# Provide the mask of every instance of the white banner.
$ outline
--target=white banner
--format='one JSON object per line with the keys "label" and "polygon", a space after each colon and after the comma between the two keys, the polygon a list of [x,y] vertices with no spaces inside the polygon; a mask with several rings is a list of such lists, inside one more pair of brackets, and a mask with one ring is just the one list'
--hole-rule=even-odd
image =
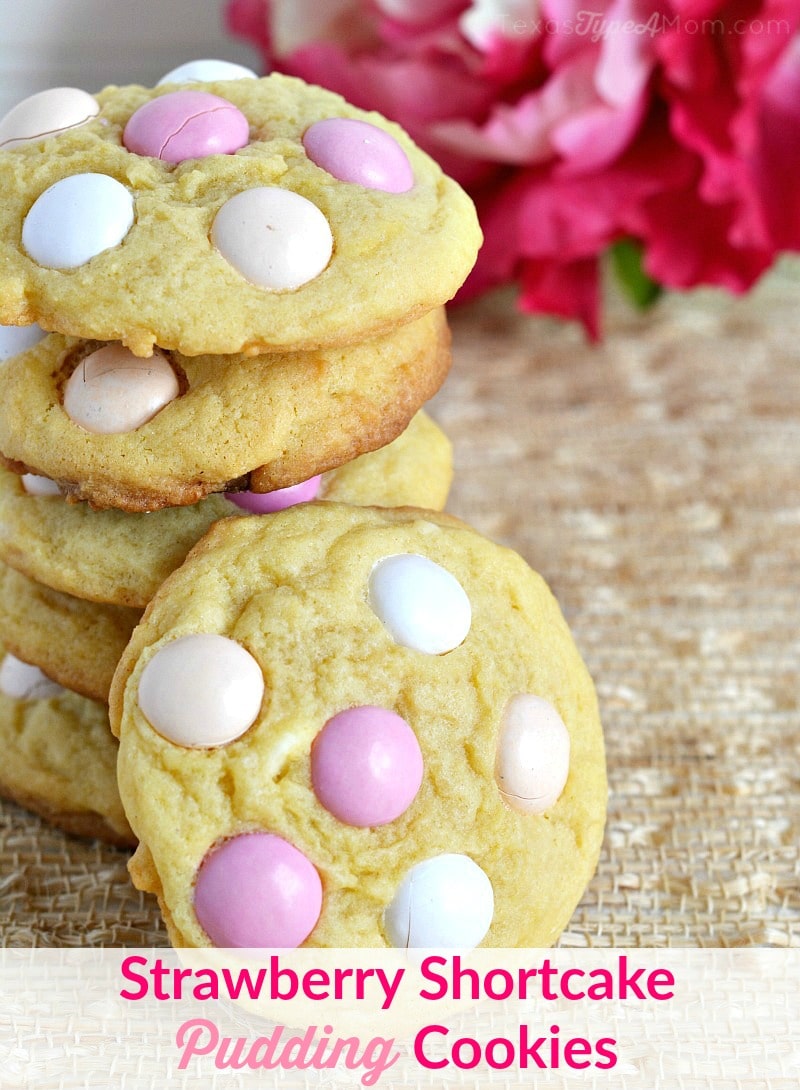
{"label": "white banner", "polygon": [[482,950],[461,954],[451,951],[324,950],[274,951],[64,950],[0,950],[0,1087],[51,1090],[185,1088],[355,1088],[542,1087],[623,1090],[794,1090],[800,1085],[800,951],[760,949],[726,950]]}

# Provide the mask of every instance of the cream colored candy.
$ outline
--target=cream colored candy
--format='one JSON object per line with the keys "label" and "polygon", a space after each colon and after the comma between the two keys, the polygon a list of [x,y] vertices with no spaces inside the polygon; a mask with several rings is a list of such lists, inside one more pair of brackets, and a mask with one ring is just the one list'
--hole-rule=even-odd
{"label": "cream colored candy", "polygon": [[213,633],[201,633],[181,637],[163,646],[146,665],[139,682],[138,700],[142,713],[155,730],[170,741],[186,747],[215,747],[231,742],[247,731],[258,715],[264,691],[263,675],[258,664],[248,651],[234,640]]}
{"label": "cream colored candy", "polygon": [[62,494],[59,485],[54,481],[48,477],[30,473],[26,473],[21,476],[21,481],[25,492],[31,495],[38,496],[59,496]]}
{"label": "cream colored candy", "polygon": [[569,734],[557,710],[547,701],[531,694],[520,694],[511,699],[505,709],[499,732],[496,756],[495,777],[501,797],[510,808],[523,814],[542,814],[553,806],[563,791],[569,773],[570,745]]}
{"label": "cream colored candy", "polygon": [[333,238],[328,221],[317,206],[297,193],[276,187],[257,187],[240,192],[225,203],[216,215],[211,232],[211,241],[226,260],[248,281],[271,292],[293,290],[316,278],[327,266],[332,254]]}
{"label": "cream colored candy", "polygon": [[471,623],[471,604],[461,585],[450,572],[426,557],[414,554],[398,554],[385,558],[374,566],[369,582],[369,604],[399,645],[433,655],[447,653],[460,645],[468,634]]}
{"label": "cream colored candy", "polygon": [[81,361],[65,385],[63,403],[67,415],[77,424],[93,433],[114,434],[132,431],[150,420],[168,403],[178,397],[180,390],[177,377],[166,357],[157,351],[149,358],[138,358],[120,344],[112,344],[96,351]]}
{"label": "cream colored candy", "polygon": [[494,912],[494,894],[491,882],[481,867],[466,855],[447,853],[424,861],[416,865],[406,874],[384,916],[384,923],[390,945],[401,948],[449,948],[472,949],[482,941],[491,926]]}
{"label": "cream colored candy", "polygon": [[57,87],[40,92],[25,99],[12,108],[0,121],[0,149],[8,150],[85,124],[99,113],[99,104],[91,95],[80,89],[69,87]]}
{"label": "cream colored candy", "polygon": [[24,662],[7,652],[0,666],[0,691],[10,698],[25,700],[37,700],[60,696],[66,691],[63,687],[50,679],[37,667]]}

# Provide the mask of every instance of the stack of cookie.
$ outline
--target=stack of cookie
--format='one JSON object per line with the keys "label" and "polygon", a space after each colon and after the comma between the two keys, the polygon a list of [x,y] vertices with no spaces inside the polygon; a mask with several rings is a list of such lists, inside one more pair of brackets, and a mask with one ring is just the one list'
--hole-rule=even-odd
{"label": "stack of cookie", "polygon": [[281,76],[220,80],[213,62],[199,62],[186,86],[108,88],[96,97],[64,88],[25,100],[0,123],[0,314],[8,357],[0,369],[0,622],[7,655],[0,670],[0,725],[15,755],[0,774],[1,790],[72,829],[139,845],[130,870],[138,886],[157,894],[172,937],[180,945],[545,945],[557,938],[595,865],[605,812],[602,737],[591,683],[549,592],[523,561],[442,514],[451,474],[449,442],[420,409],[446,376],[451,354],[444,310],[474,261],[481,234],[469,199],[396,126],[327,92]]}
{"label": "stack of cookie", "polygon": [[[22,102],[0,122],[0,173],[2,177],[0,317],[6,324],[0,331],[0,454],[0,623],[7,656],[0,671],[0,716],[11,741],[1,776],[5,792],[73,828],[131,842],[114,783],[114,744],[107,726],[96,729],[96,758],[81,744],[91,725],[104,721],[95,702],[105,702],[118,659],[152,594],[215,520],[238,513],[271,511],[316,496],[354,503],[444,505],[451,473],[449,443],[420,407],[439,387],[450,365],[449,336],[442,306],[467,275],[480,239],[468,199],[397,129],[349,108],[335,96],[277,77],[212,83],[107,89],[96,97],[65,87]],[[41,709],[27,697],[43,691],[51,705],[49,741],[36,741]],[[224,78],[227,66],[205,63],[179,78]]]}

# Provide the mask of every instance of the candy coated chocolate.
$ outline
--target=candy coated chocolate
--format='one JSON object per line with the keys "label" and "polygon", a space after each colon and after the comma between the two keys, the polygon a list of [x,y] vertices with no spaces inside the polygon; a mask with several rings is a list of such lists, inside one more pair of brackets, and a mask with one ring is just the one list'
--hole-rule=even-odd
{"label": "candy coated chocolate", "polygon": [[99,113],[99,104],[91,95],[80,89],[69,87],[58,87],[43,91],[26,98],[10,110],[0,121],[0,150],[9,150],[85,124]]}
{"label": "candy coated chocolate", "polygon": [[316,278],[327,266],[333,250],[333,238],[328,221],[316,205],[299,194],[276,187],[257,187],[240,192],[222,205],[214,220],[211,233],[212,242],[219,252],[245,279],[258,286],[271,291],[291,291]]}
{"label": "candy coated chocolate", "polygon": [[30,473],[26,473],[21,475],[21,481],[24,491],[30,495],[39,496],[62,496],[61,490],[57,482],[45,476]]}
{"label": "candy coated chocolate", "polygon": [[94,173],[82,173],[68,176],[53,184],[36,199],[24,220],[22,231],[22,243],[29,256],[41,266],[57,269],[78,268],[106,250],[116,246],[124,239],[134,222],[134,200],[127,188],[110,176]]}
{"label": "candy coated chocolate", "polygon": [[234,640],[212,633],[199,633],[181,637],[161,647],[145,667],[139,681],[138,698],[141,711],[152,727],[170,742],[190,748],[214,747],[234,741],[250,728],[259,713],[264,691],[262,670],[248,651]]}
{"label": "candy coated chocolate", "polygon": [[93,433],[114,434],[130,432],[146,423],[179,394],[179,381],[166,357],[158,351],[146,359],[135,356],[120,344],[110,344],[82,359],[65,384],[63,402],[66,413],[76,424]]}
{"label": "candy coated chocolate", "polygon": [[194,908],[198,921],[216,947],[291,948],[299,946],[312,931],[319,917],[322,904],[322,885],[317,871],[303,853],[279,836],[264,832],[254,832],[233,837],[211,851],[199,868],[194,891]]}
{"label": "candy coated chocolate", "polygon": [[540,814],[551,808],[564,790],[569,770],[570,740],[565,724],[551,703],[532,694],[521,694],[512,698],[505,709],[501,722],[496,751],[495,779],[502,798],[511,809],[527,814]]}
{"label": "candy coated chocolate", "polygon": [[288,508],[297,504],[311,501],[317,496],[321,483],[321,475],[316,475],[306,481],[267,493],[259,493],[248,491],[226,493],[226,498],[240,508],[253,514],[261,514],[272,513]]}
{"label": "candy coated chocolate", "polygon": [[341,821],[356,827],[379,826],[393,821],[406,811],[417,795],[423,777],[423,759],[415,734],[406,721],[389,709],[373,706],[360,706],[342,711],[329,720],[314,741],[311,752],[311,780],[319,802]]}
{"label": "candy coated chocolate", "polygon": [[243,65],[218,59],[197,59],[178,66],[167,73],[158,81],[158,85],[169,83],[200,82],[216,82],[228,80],[249,79],[259,78],[253,70]]}
{"label": "candy coated chocolate", "polygon": [[369,579],[369,603],[375,613],[386,626],[396,642],[405,647],[435,655],[446,653],[458,647],[467,636],[471,622],[471,608],[469,600],[461,585],[450,572],[426,557],[414,554],[397,554],[384,559],[375,566]]}
{"label": "candy coated chocolate", "polygon": [[415,185],[413,171],[407,156],[396,140],[387,132],[366,122],[349,118],[327,118],[316,122],[307,129],[303,137],[303,142],[308,158],[338,180],[392,193],[405,193]]}
{"label": "candy coated chocolate", "polygon": [[25,351],[40,341],[47,334],[36,324],[24,326],[0,326],[0,363]]}
{"label": "candy coated chocolate", "polygon": [[411,868],[402,881],[391,903],[385,911],[384,922],[390,945],[402,948],[430,947],[471,949],[482,941],[490,927],[494,912],[494,895],[491,883],[484,871],[468,855],[444,854],[423,861]]}
{"label": "candy coated chocolate", "polygon": [[249,126],[246,116],[234,105],[221,97],[202,91],[181,90],[157,97],[144,104],[128,120],[123,133],[123,143],[129,151],[174,164],[180,163],[187,159],[203,158],[216,154],[231,154],[245,146],[249,139]]}
{"label": "candy coated chocolate", "polygon": [[23,700],[41,700],[59,696],[67,692],[63,687],[50,679],[36,666],[24,662],[7,652],[0,666],[0,692],[11,698]]}

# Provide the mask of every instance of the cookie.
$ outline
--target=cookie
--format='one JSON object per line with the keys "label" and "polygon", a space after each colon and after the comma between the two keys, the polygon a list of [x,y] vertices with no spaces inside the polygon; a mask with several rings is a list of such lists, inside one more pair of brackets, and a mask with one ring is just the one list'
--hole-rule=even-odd
{"label": "cookie", "polygon": [[50,680],[35,667],[31,667],[0,649],[0,746],[4,755],[0,767],[0,794],[39,815],[72,835],[101,839],[119,846],[132,846],[136,843],[124,814],[116,783],[117,744],[109,729],[107,707],[68,691]]}
{"label": "cookie", "polygon": [[114,670],[131,634],[141,615],[141,611],[124,607],[90,602],[53,590],[0,563],[0,630],[5,648],[25,662],[37,666],[49,677],[71,691],[96,701],[107,701]]}
{"label": "cookie", "polygon": [[64,593],[96,601],[143,608],[167,576],[182,562],[189,550],[217,519],[253,510],[276,510],[300,499],[319,498],[349,503],[388,506],[418,505],[440,510],[445,504],[452,474],[451,446],[445,434],[421,411],[399,437],[383,448],[360,457],[298,488],[264,494],[242,493],[208,497],[194,505],[136,514],[113,510],[93,511],[85,504],[67,504],[52,481],[42,478],[21,477],[0,467],[0,559],[31,578]]}
{"label": "cookie", "polygon": [[352,107],[336,94],[275,73],[265,78],[186,85],[108,87],[94,97],[70,88],[31,96],[0,121],[0,323],[15,325],[33,323],[71,336],[123,343],[139,356],[149,356],[155,345],[187,355],[281,352],[354,344],[385,333],[450,300],[471,270],[481,239],[475,209],[466,194],[392,122]]}
{"label": "cookie", "polygon": [[[449,333],[443,311],[439,309],[385,337],[352,348],[259,357],[180,356],[160,352],[148,361],[138,361],[123,349],[52,335],[0,365],[0,451],[13,468],[56,479],[65,493],[98,506],[140,511],[191,504],[211,493],[253,486],[264,492],[291,486],[392,442],[443,381],[450,363]],[[154,388],[165,401],[162,406],[148,402]]]}
{"label": "cookie", "polygon": [[519,556],[442,514],[315,503],[287,510],[269,519],[235,519],[218,522],[156,594],[120,661],[109,700],[112,729],[120,736],[119,787],[129,820],[141,843],[130,867],[136,885],[157,894],[173,942],[179,946],[548,946],[564,928],[596,865],[604,826],[606,784],[602,734],[593,686],[551,592]]}

